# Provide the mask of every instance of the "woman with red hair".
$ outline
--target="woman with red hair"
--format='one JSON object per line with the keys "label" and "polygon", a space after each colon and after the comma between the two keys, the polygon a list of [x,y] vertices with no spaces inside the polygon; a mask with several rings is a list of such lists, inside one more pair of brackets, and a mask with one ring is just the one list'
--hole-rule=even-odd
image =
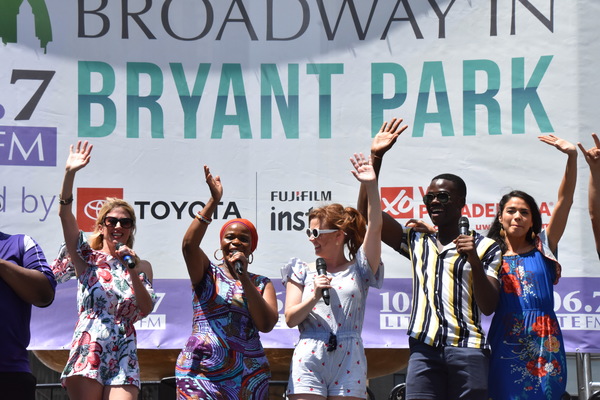
{"label": "woman with red hair", "polygon": [[292,359],[286,396],[291,400],[311,400],[338,399],[357,400],[366,398],[367,362],[361,336],[367,295],[370,287],[381,288],[383,281],[383,265],[381,261],[381,242],[382,214],[377,179],[370,159],[356,153],[351,160],[354,167],[353,174],[366,191],[368,200],[367,222],[357,209],[334,203],[311,209],[308,217],[309,227],[306,232],[317,258],[317,263],[308,263],[293,257],[282,269],[282,281],[286,288],[285,319],[289,327],[297,326],[300,332],[300,339],[296,345]]}
{"label": "woman with red hair", "polygon": [[[278,321],[277,301],[274,287],[269,278],[248,272],[248,266],[252,261],[258,241],[258,234],[252,222],[240,218],[227,221],[220,230],[220,248],[215,251],[216,264],[212,262],[200,246],[217,205],[220,201],[223,193],[220,177],[212,175],[208,167],[204,166],[206,180],[212,196],[190,225],[183,239],[182,250],[193,288],[193,331],[179,357],[176,364],[177,399],[267,399],[270,374],[269,366],[258,332],[270,332]],[[222,256],[217,256],[220,249]]]}

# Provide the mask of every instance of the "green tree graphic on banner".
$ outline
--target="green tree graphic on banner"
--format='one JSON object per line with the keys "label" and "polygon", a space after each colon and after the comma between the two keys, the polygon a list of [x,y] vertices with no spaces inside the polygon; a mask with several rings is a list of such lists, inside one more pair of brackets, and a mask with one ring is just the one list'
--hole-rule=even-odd
{"label": "green tree graphic on banner", "polygon": [[[23,0],[0,0],[0,36],[4,44],[17,42],[17,19]],[[34,18],[35,28],[35,35],[40,41],[40,46],[46,53],[46,47],[48,42],[52,41],[52,35],[51,22],[45,0],[26,0],[31,7]]]}

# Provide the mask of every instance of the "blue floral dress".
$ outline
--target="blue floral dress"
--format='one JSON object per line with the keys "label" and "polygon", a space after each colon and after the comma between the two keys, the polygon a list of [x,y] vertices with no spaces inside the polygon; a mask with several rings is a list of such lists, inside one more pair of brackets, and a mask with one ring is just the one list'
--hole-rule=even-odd
{"label": "blue floral dress", "polygon": [[504,256],[499,278],[501,283],[500,299],[492,321],[488,338],[492,351],[489,381],[489,397],[494,400],[549,399],[559,399],[566,389],[567,377],[565,352],[563,338],[554,309],[553,284],[557,278],[557,263],[550,253],[535,249],[527,253],[513,256]]}
{"label": "blue floral dress", "polygon": [[[128,269],[117,259],[108,254],[91,249],[82,233],[79,240],[77,252],[88,264],[86,271],[78,277],[78,286],[77,301],[79,317],[74,332],[69,358],[60,378],[64,385],[65,378],[72,376],[83,376],[97,381],[103,385],[135,385],[140,387],[140,374],[137,353],[136,334],[133,324],[144,316],[140,311],[132,290],[131,279],[141,279],[155,303],[156,299],[150,282],[143,273],[139,276],[131,276]],[[62,283],[75,276],[74,267],[64,245],[52,266],[58,282]]]}

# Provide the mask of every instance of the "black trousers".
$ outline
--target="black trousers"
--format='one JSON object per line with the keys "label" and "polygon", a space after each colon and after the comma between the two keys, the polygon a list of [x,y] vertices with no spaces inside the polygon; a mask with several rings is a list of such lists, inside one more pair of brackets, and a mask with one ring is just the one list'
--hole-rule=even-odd
{"label": "black trousers", "polygon": [[26,372],[0,372],[0,400],[35,400],[36,385],[37,381],[33,374]]}

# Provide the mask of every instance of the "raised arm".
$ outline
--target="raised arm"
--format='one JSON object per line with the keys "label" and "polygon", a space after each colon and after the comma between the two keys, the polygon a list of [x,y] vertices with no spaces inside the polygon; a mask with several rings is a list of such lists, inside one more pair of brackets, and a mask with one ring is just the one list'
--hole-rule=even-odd
{"label": "raised arm", "polygon": [[204,170],[206,181],[212,195],[204,207],[193,220],[185,234],[182,243],[182,250],[192,285],[195,286],[202,280],[210,264],[209,258],[199,246],[206,232],[209,223],[214,212],[222,197],[223,191],[221,181],[219,176],[213,177],[209,168],[205,165]]}
{"label": "raised arm", "polygon": [[360,154],[355,154],[350,160],[354,168],[351,172],[360,183],[366,193],[368,201],[367,220],[367,228],[363,244],[363,249],[373,273],[377,273],[381,257],[381,245],[382,213],[377,180],[372,164],[372,155],[367,160],[361,152]]}
{"label": "raised arm", "polygon": [[554,135],[539,136],[539,139],[543,142],[553,146],[563,153],[567,154],[567,161],[564,175],[560,184],[558,192],[558,198],[556,202],[546,231],[547,235],[549,248],[555,253],[560,239],[564,232],[573,200],[577,176],[577,150],[575,145]]}
{"label": "raised arm", "polygon": [[[400,118],[394,118],[388,122],[384,122],[380,130],[375,136],[372,142],[371,149],[371,161],[377,179],[379,176],[384,154],[392,148],[397,139],[408,127],[407,125],[401,125],[404,119]],[[402,234],[402,226],[392,217],[388,213],[383,213],[382,218],[382,223],[381,240],[389,246],[398,251],[400,249],[400,245]],[[361,186],[357,203],[357,210],[368,220],[368,196],[364,185]]]}
{"label": "raised arm", "polygon": [[70,153],[66,163],[65,173],[59,198],[59,216],[61,221],[66,247],[75,268],[76,275],[79,276],[87,269],[88,265],[77,253],[77,244],[79,237],[79,230],[77,222],[72,210],[74,180],[76,172],[83,168],[89,163],[93,146],[86,141],[84,142],[78,141],[76,146],[70,145]]}
{"label": "raised arm", "polygon": [[578,145],[586,160],[590,169],[590,174],[588,196],[588,204],[590,217],[597,251],[600,258],[600,140],[596,134],[592,132],[592,137],[594,141],[594,146],[587,151],[580,142]]}

